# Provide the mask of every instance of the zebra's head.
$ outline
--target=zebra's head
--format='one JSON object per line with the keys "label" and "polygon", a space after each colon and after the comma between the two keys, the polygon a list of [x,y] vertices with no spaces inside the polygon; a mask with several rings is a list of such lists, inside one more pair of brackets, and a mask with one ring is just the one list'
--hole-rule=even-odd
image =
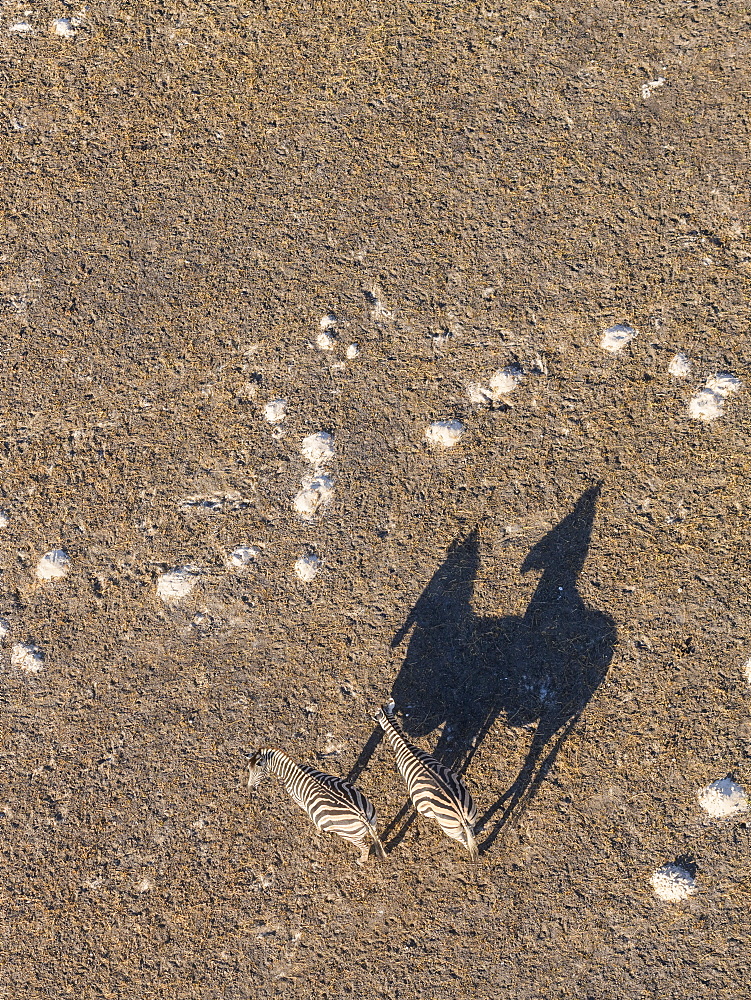
{"label": "zebra's head", "polygon": [[261,783],[267,772],[267,751],[257,751],[250,756],[248,786],[250,789],[254,789]]}

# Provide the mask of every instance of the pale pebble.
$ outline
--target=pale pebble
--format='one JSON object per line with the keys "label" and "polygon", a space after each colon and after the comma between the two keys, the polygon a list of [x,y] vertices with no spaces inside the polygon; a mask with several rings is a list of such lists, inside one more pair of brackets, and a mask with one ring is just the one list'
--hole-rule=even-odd
{"label": "pale pebble", "polygon": [[458,419],[448,419],[450,420],[435,421],[428,427],[425,433],[425,438],[429,446],[443,448],[450,448],[456,445],[460,441],[465,429],[463,424]]}

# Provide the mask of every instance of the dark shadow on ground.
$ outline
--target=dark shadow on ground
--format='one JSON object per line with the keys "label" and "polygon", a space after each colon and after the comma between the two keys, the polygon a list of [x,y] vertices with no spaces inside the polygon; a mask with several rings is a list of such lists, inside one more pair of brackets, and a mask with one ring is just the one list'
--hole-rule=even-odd
{"label": "dark shadow on ground", "polygon": [[[456,539],[392,642],[395,648],[409,636],[405,658],[391,691],[409,737],[425,736],[443,727],[433,755],[462,773],[494,723],[502,716],[508,725],[534,727],[530,748],[518,777],[485,812],[478,826],[487,833],[482,848],[488,849],[515,809],[521,809],[534,794],[552,766],[567,736],[606,674],[618,636],[611,616],[585,604],[577,590],[577,580],[587,555],[600,486],[586,489],[572,512],[531,549],[520,569],[542,573],[524,616],[484,617],[474,613],[471,601],[480,558],[480,530]],[[350,775],[352,781],[361,773],[380,740],[380,729],[371,736]],[[385,836],[396,830],[390,846],[401,840],[411,819],[399,826],[410,810],[407,805],[391,824]]]}

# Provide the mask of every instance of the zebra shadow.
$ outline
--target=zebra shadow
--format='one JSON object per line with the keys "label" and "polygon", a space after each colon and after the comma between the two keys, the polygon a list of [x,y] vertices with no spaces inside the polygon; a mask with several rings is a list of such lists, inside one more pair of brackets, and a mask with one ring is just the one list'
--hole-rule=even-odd
{"label": "zebra shadow", "polygon": [[[533,729],[531,740],[521,771],[479,820],[478,829],[486,834],[480,850],[487,850],[514,812],[524,809],[550,770],[562,746],[606,674],[618,638],[614,622],[608,614],[586,605],[575,586],[587,555],[600,485],[584,491],[573,510],[529,551],[520,569],[542,572],[524,616],[482,616],[475,613],[471,602],[480,561],[480,533],[478,527],[456,540],[392,641],[394,649],[407,640],[406,654],[391,692],[397,706],[404,714],[403,727],[409,737],[423,737],[443,727],[433,754],[459,773],[465,772],[492,726],[502,717],[507,725]],[[392,848],[402,839],[415,816],[408,803],[386,830]],[[383,734],[378,727],[369,740],[349,776],[354,781],[367,764]]]}

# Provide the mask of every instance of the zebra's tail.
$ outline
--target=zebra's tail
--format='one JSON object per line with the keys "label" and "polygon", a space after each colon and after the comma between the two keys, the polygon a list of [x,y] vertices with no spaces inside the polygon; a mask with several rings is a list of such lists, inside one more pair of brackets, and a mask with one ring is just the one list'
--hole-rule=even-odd
{"label": "zebra's tail", "polygon": [[471,828],[464,826],[464,845],[468,851],[472,862],[478,862],[479,852],[476,840],[473,832]]}
{"label": "zebra's tail", "polygon": [[376,854],[381,860],[388,860],[382,843],[375,829],[371,827],[371,835]]}

